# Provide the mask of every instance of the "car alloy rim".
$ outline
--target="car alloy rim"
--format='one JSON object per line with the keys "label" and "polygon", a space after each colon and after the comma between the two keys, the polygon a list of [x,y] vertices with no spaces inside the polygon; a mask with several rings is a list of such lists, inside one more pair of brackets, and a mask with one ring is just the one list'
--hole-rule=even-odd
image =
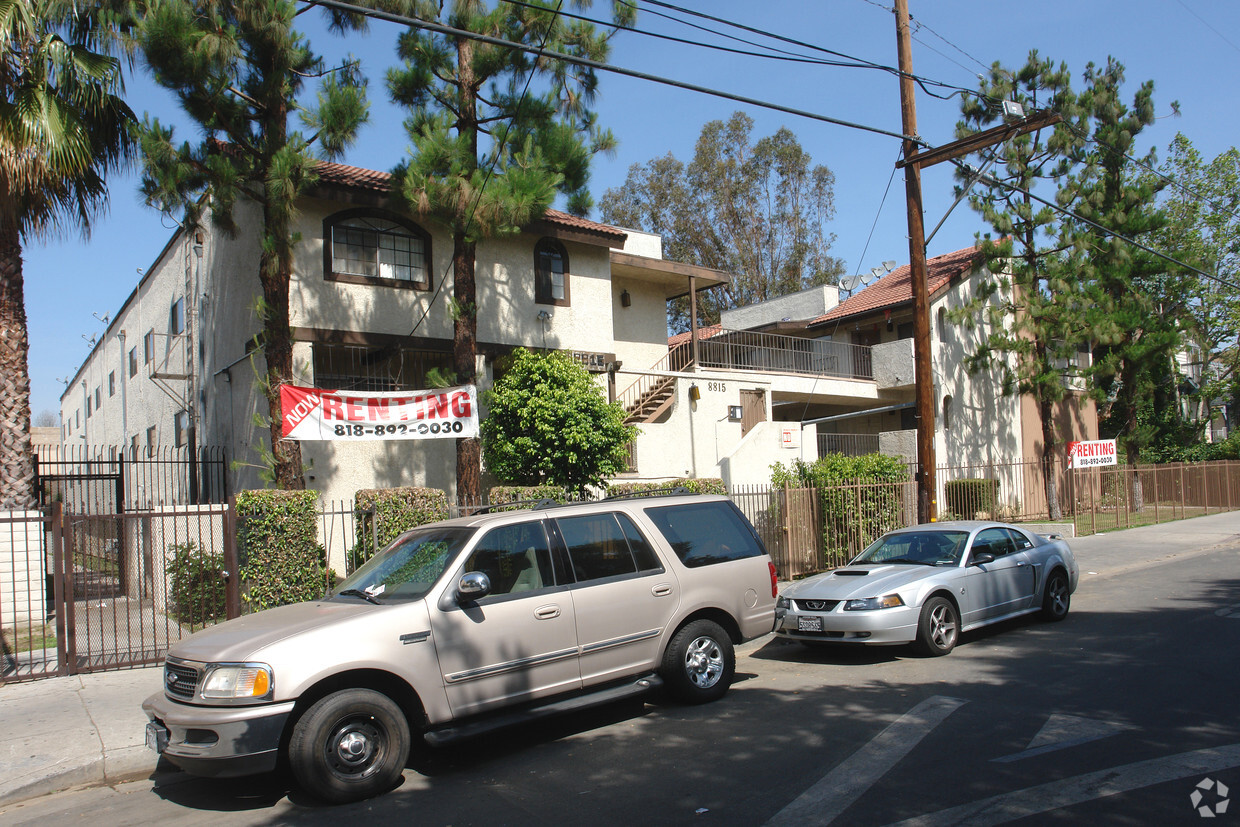
{"label": "car alloy rim", "polygon": [[373,773],[381,763],[379,759],[384,750],[385,740],[382,728],[370,716],[349,718],[341,721],[326,742],[326,756],[328,765],[336,776],[350,780],[355,780]]}
{"label": "car alloy rim", "polygon": [[939,605],[931,612],[930,621],[930,636],[935,646],[941,649],[946,649],[953,645],[956,635],[956,625],[954,617],[949,606],[945,605]]}
{"label": "car alloy rim", "polygon": [[1067,612],[1067,586],[1065,581],[1061,577],[1057,577],[1050,583],[1050,592],[1053,609],[1056,614],[1061,614]]}
{"label": "car alloy rim", "polygon": [[710,688],[718,682],[722,675],[724,666],[723,653],[719,643],[709,636],[700,636],[692,641],[686,650],[685,667],[688,678],[696,686],[703,689]]}

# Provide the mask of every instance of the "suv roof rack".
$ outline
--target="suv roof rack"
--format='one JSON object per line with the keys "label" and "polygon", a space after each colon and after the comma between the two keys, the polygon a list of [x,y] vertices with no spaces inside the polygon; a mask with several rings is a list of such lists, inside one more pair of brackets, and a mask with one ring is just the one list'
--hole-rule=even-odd
{"label": "suv roof rack", "polygon": [[609,501],[635,499],[660,496],[691,495],[697,493],[682,485],[676,485],[654,489],[635,491],[624,494],[620,494],[604,498],[602,501]]}

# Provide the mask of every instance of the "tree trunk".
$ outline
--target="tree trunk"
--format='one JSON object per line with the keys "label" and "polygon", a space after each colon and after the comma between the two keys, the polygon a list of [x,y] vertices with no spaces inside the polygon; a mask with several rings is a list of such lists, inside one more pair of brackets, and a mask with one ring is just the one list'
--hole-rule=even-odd
{"label": "tree trunk", "polygon": [[1058,498],[1057,469],[1054,461],[1058,445],[1058,440],[1055,429],[1053,403],[1042,399],[1039,403],[1043,447],[1041,461],[1048,507],[1049,520],[1056,521],[1062,518],[1062,510]]}
{"label": "tree trunk", "polygon": [[264,228],[267,238],[260,259],[260,274],[263,290],[264,352],[267,368],[263,389],[268,401],[274,481],[277,488],[284,490],[303,490],[305,486],[300,442],[282,439],[282,410],[279,388],[292,380],[292,341],[289,317],[289,286],[291,275],[291,254],[288,217],[279,207],[268,204],[263,207]]}
{"label": "tree trunk", "polygon": [[29,345],[27,321],[24,305],[24,288],[21,243],[17,223],[8,216],[0,216],[0,509],[29,509],[37,506],[34,488],[34,468],[31,448],[28,357]]}
{"label": "tree trunk", "polygon": [[[464,384],[475,383],[476,366],[476,298],[475,261],[476,245],[468,240],[463,232],[454,232],[453,264],[454,292],[457,308],[454,324],[453,349],[453,365],[457,383]],[[480,441],[477,437],[456,440],[457,502],[462,504],[479,502],[481,498],[480,483],[481,450]]]}

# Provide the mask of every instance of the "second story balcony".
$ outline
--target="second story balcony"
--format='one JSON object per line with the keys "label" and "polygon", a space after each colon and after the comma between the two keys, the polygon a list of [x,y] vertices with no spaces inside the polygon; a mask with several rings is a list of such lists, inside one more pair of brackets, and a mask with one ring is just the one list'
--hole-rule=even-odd
{"label": "second story balcony", "polygon": [[821,339],[810,339],[767,333],[721,329],[712,336],[699,340],[698,367],[712,369],[866,380],[874,379],[870,347]]}

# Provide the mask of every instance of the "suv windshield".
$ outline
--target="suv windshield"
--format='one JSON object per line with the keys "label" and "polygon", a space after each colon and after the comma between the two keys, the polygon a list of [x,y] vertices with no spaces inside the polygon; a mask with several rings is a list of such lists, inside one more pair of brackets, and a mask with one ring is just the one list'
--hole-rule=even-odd
{"label": "suv windshield", "polygon": [[432,528],[408,533],[377,554],[337,586],[330,594],[330,598],[367,600],[371,602],[379,602],[415,600],[424,597],[473,534],[474,528]]}
{"label": "suv windshield", "polygon": [[880,538],[858,555],[850,564],[868,563],[872,564],[885,563],[900,564],[957,565],[969,535],[968,531],[927,531],[890,534]]}

